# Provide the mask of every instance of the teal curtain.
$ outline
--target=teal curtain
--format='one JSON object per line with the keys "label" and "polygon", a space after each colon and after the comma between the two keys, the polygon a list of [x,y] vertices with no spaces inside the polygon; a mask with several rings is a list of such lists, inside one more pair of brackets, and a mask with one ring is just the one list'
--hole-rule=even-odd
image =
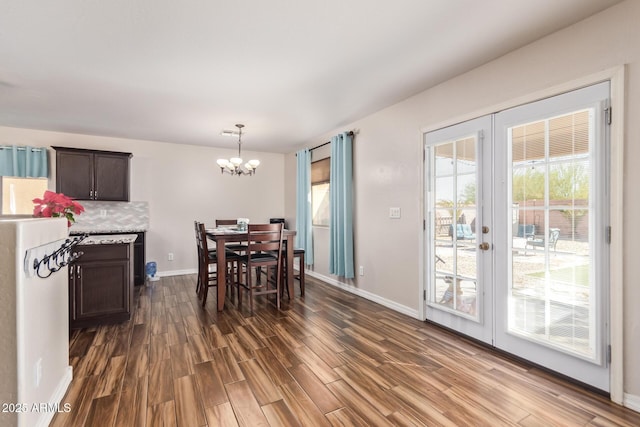
{"label": "teal curtain", "polygon": [[296,247],[305,250],[305,262],[308,266],[313,264],[312,212],[311,187],[311,151],[308,149],[304,149],[297,152],[297,169],[296,192]]}
{"label": "teal curtain", "polygon": [[0,146],[0,176],[44,178],[48,177],[48,169],[47,150],[46,148],[18,146]]}
{"label": "teal curtain", "polygon": [[343,133],[331,138],[330,191],[330,242],[329,269],[331,274],[344,277],[348,279],[354,278],[353,223],[353,174],[352,151],[352,136],[347,133]]}

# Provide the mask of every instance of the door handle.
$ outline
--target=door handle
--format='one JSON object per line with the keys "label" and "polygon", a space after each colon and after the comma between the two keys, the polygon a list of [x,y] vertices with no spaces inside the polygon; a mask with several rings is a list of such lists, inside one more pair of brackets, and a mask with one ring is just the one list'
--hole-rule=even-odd
{"label": "door handle", "polygon": [[479,249],[485,251],[490,249],[490,244],[487,242],[483,242],[479,244]]}

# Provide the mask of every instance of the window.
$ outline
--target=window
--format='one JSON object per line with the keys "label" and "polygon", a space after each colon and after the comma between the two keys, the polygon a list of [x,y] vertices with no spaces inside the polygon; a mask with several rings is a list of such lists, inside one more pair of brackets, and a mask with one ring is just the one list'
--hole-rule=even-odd
{"label": "window", "polygon": [[329,226],[330,210],[330,158],[326,158],[311,163],[311,180],[312,202],[313,217],[312,224],[315,226]]}
{"label": "window", "polygon": [[1,214],[32,214],[34,205],[32,200],[35,198],[41,198],[46,190],[48,182],[46,178],[26,178],[6,177],[0,177],[1,185],[1,198],[0,200],[2,209]]}

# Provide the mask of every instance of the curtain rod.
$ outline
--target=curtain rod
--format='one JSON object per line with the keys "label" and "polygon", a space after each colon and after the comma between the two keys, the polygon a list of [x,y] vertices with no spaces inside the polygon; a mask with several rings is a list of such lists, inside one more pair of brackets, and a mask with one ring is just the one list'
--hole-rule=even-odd
{"label": "curtain rod", "polygon": [[[15,148],[19,151],[25,151],[29,148],[30,148],[32,152],[39,152],[43,150],[39,148],[22,147],[20,146]],[[7,149],[12,149],[15,147],[11,146],[0,146],[0,150]]]}
{"label": "curtain rod", "polygon": [[[331,143],[331,141],[327,141],[329,142],[326,142],[317,146],[310,148],[309,151],[312,151],[327,145]],[[354,136],[354,132],[352,131],[348,131],[350,132],[345,132],[350,136]]]}

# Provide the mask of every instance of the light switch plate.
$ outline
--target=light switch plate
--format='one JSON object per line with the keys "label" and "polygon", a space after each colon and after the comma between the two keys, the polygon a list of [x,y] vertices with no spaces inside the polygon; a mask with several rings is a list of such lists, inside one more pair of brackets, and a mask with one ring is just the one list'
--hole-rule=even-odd
{"label": "light switch plate", "polygon": [[402,218],[401,217],[401,211],[400,207],[390,207],[389,214],[389,218],[396,219]]}

